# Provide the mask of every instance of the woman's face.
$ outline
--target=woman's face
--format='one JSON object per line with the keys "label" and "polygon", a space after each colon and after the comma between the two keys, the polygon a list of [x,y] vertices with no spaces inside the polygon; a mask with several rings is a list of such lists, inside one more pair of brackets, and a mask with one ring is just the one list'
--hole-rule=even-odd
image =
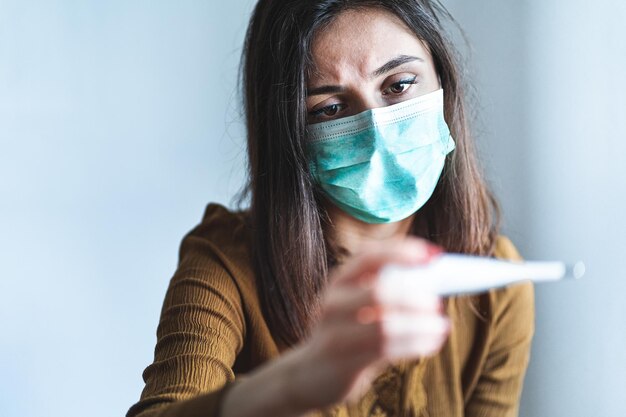
{"label": "woman's face", "polygon": [[307,99],[308,121],[311,124],[353,115],[369,109],[391,105],[435,91],[441,87],[431,55],[425,46],[398,17],[388,12],[372,8],[344,11],[328,27],[320,31],[314,40],[312,51],[314,68],[307,83]]}

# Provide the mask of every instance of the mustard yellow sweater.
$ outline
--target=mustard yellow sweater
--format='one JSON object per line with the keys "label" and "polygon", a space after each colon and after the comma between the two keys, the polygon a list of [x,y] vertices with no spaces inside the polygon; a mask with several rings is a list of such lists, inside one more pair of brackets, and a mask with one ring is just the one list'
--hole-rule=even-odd
{"label": "mustard yellow sweater", "polygon": [[[209,204],[200,224],[184,237],[180,249],[178,267],[170,282],[165,298],[158,327],[154,361],[143,373],[145,385],[139,401],[129,409],[126,417],[217,417],[224,394],[238,376],[244,375],[263,363],[280,355],[282,349],[271,336],[261,310],[246,240],[245,213],[231,212],[219,205]],[[448,340],[439,354],[424,360],[401,361],[391,366],[375,380],[370,389],[358,403],[350,406],[340,405],[319,412],[320,416],[366,416],[385,417],[408,416],[452,417],[461,416],[501,417],[516,416],[534,328],[534,303],[532,285],[522,284],[472,297],[451,298],[445,307],[452,322],[452,329]],[[495,255],[504,258],[520,258],[509,239],[499,238]]]}

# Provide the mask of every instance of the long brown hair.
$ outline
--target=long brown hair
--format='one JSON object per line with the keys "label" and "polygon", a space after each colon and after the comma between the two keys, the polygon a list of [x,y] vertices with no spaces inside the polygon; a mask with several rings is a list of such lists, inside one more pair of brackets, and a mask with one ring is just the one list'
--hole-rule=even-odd
{"label": "long brown hair", "polygon": [[312,64],[311,47],[315,34],[345,9],[376,7],[389,11],[401,19],[430,50],[445,93],[445,117],[456,143],[456,150],[448,155],[444,171],[433,195],[417,214],[411,233],[426,238],[444,247],[447,251],[486,255],[492,252],[499,225],[499,213],[496,202],[486,186],[479,170],[468,126],[462,87],[454,50],[446,39],[442,19],[453,19],[438,1],[412,0],[260,0],[254,10],[246,35],[241,68],[247,130],[249,177],[246,189],[250,197],[251,251],[259,293],[266,319],[274,336],[287,345],[292,345],[305,338],[319,314],[320,297],[336,255],[325,231],[329,225],[328,216],[320,203],[321,195],[309,172],[304,144],[306,135],[306,92],[307,76]]}

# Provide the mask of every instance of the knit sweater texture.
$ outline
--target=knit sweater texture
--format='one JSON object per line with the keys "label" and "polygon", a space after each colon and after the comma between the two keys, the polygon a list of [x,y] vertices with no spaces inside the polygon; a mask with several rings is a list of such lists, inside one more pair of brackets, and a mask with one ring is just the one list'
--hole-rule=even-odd
{"label": "knit sweater texture", "polygon": [[[139,401],[128,410],[127,417],[219,417],[223,396],[237,379],[264,363],[278,357],[285,348],[273,338],[262,312],[250,256],[245,212],[232,212],[217,204],[208,204],[202,222],[182,239],[178,266],[167,289],[158,326],[154,360],[142,373],[145,384]],[[448,339],[438,355],[424,359],[397,361],[376,378],[364,396],[354,404],[340,404],[312,414],[318,416],[349,417],[418,417],[511,417],[517,415],[523,379],[527,367],[534,328],[534,298],[532,284],[520,284],[474,296],[454,297],[447,300],[444,306],[453,326]],[[521,259],[509,239],[499,237],[494,255],[499,258]]]}

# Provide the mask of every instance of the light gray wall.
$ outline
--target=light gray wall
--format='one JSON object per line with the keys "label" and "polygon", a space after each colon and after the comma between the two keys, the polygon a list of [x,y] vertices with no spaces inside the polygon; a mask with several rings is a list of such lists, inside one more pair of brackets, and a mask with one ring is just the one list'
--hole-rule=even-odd
{"label": "light gray wall", "polygon": [[[141,371],[152,359],[158,315],[167,282],[174,271],[179,240],[199,219],[206,201],[228,202],[241,183],[244,150],[236,96],[236,74],[242,36],[253,0],[168,2],[164,1],[36,1],[0,0],[0,296],[0,416],[122,416],[142,390]],[[586,260],[589,274],[581,282],[537,286],[537,332],[522,404],[522,416],[623,416],[626,387],[626,313],[621,298],[626,289],[623,278],[626,199],[624,183],[626,63],[624,1],[473,1],[451,0],[446,2],[467,32],[474,49],[467,70],[476,79],[479,144],[491,182],[504,205],[506,231],[528,259]]]}
{"label": "light gray wall", "polygon": [[167,284],[176,265],[178,246],[183,235],[199,222],[205,204],[210,201],[228,202],[241,183],[244,151],[236,95],[236,79],[240,49],[252,1],[72,1],[0,0],[0,299],[0,417],[37,417],[122,416],[138,398],[143,385],[140,372],[152,361],[158,317]]}
{"label": "light gray wall", "polygon": [[579,282],[536,286],[536,334],[521,407],[521,416],[618,417],[626,415],[626,311],[623,295],[626,291],[625,266],[626,241],[626,98],[626,3],[612,0],[584,1],[514,1],[488,0],[471,2],[458,0],[446,2],[467,32],[474,49],[471,59],[475,71],[484,127],[480,140],[490,179],[503,204],[506,221],[505,230],[528,259],[585,260],[587,275]]}

